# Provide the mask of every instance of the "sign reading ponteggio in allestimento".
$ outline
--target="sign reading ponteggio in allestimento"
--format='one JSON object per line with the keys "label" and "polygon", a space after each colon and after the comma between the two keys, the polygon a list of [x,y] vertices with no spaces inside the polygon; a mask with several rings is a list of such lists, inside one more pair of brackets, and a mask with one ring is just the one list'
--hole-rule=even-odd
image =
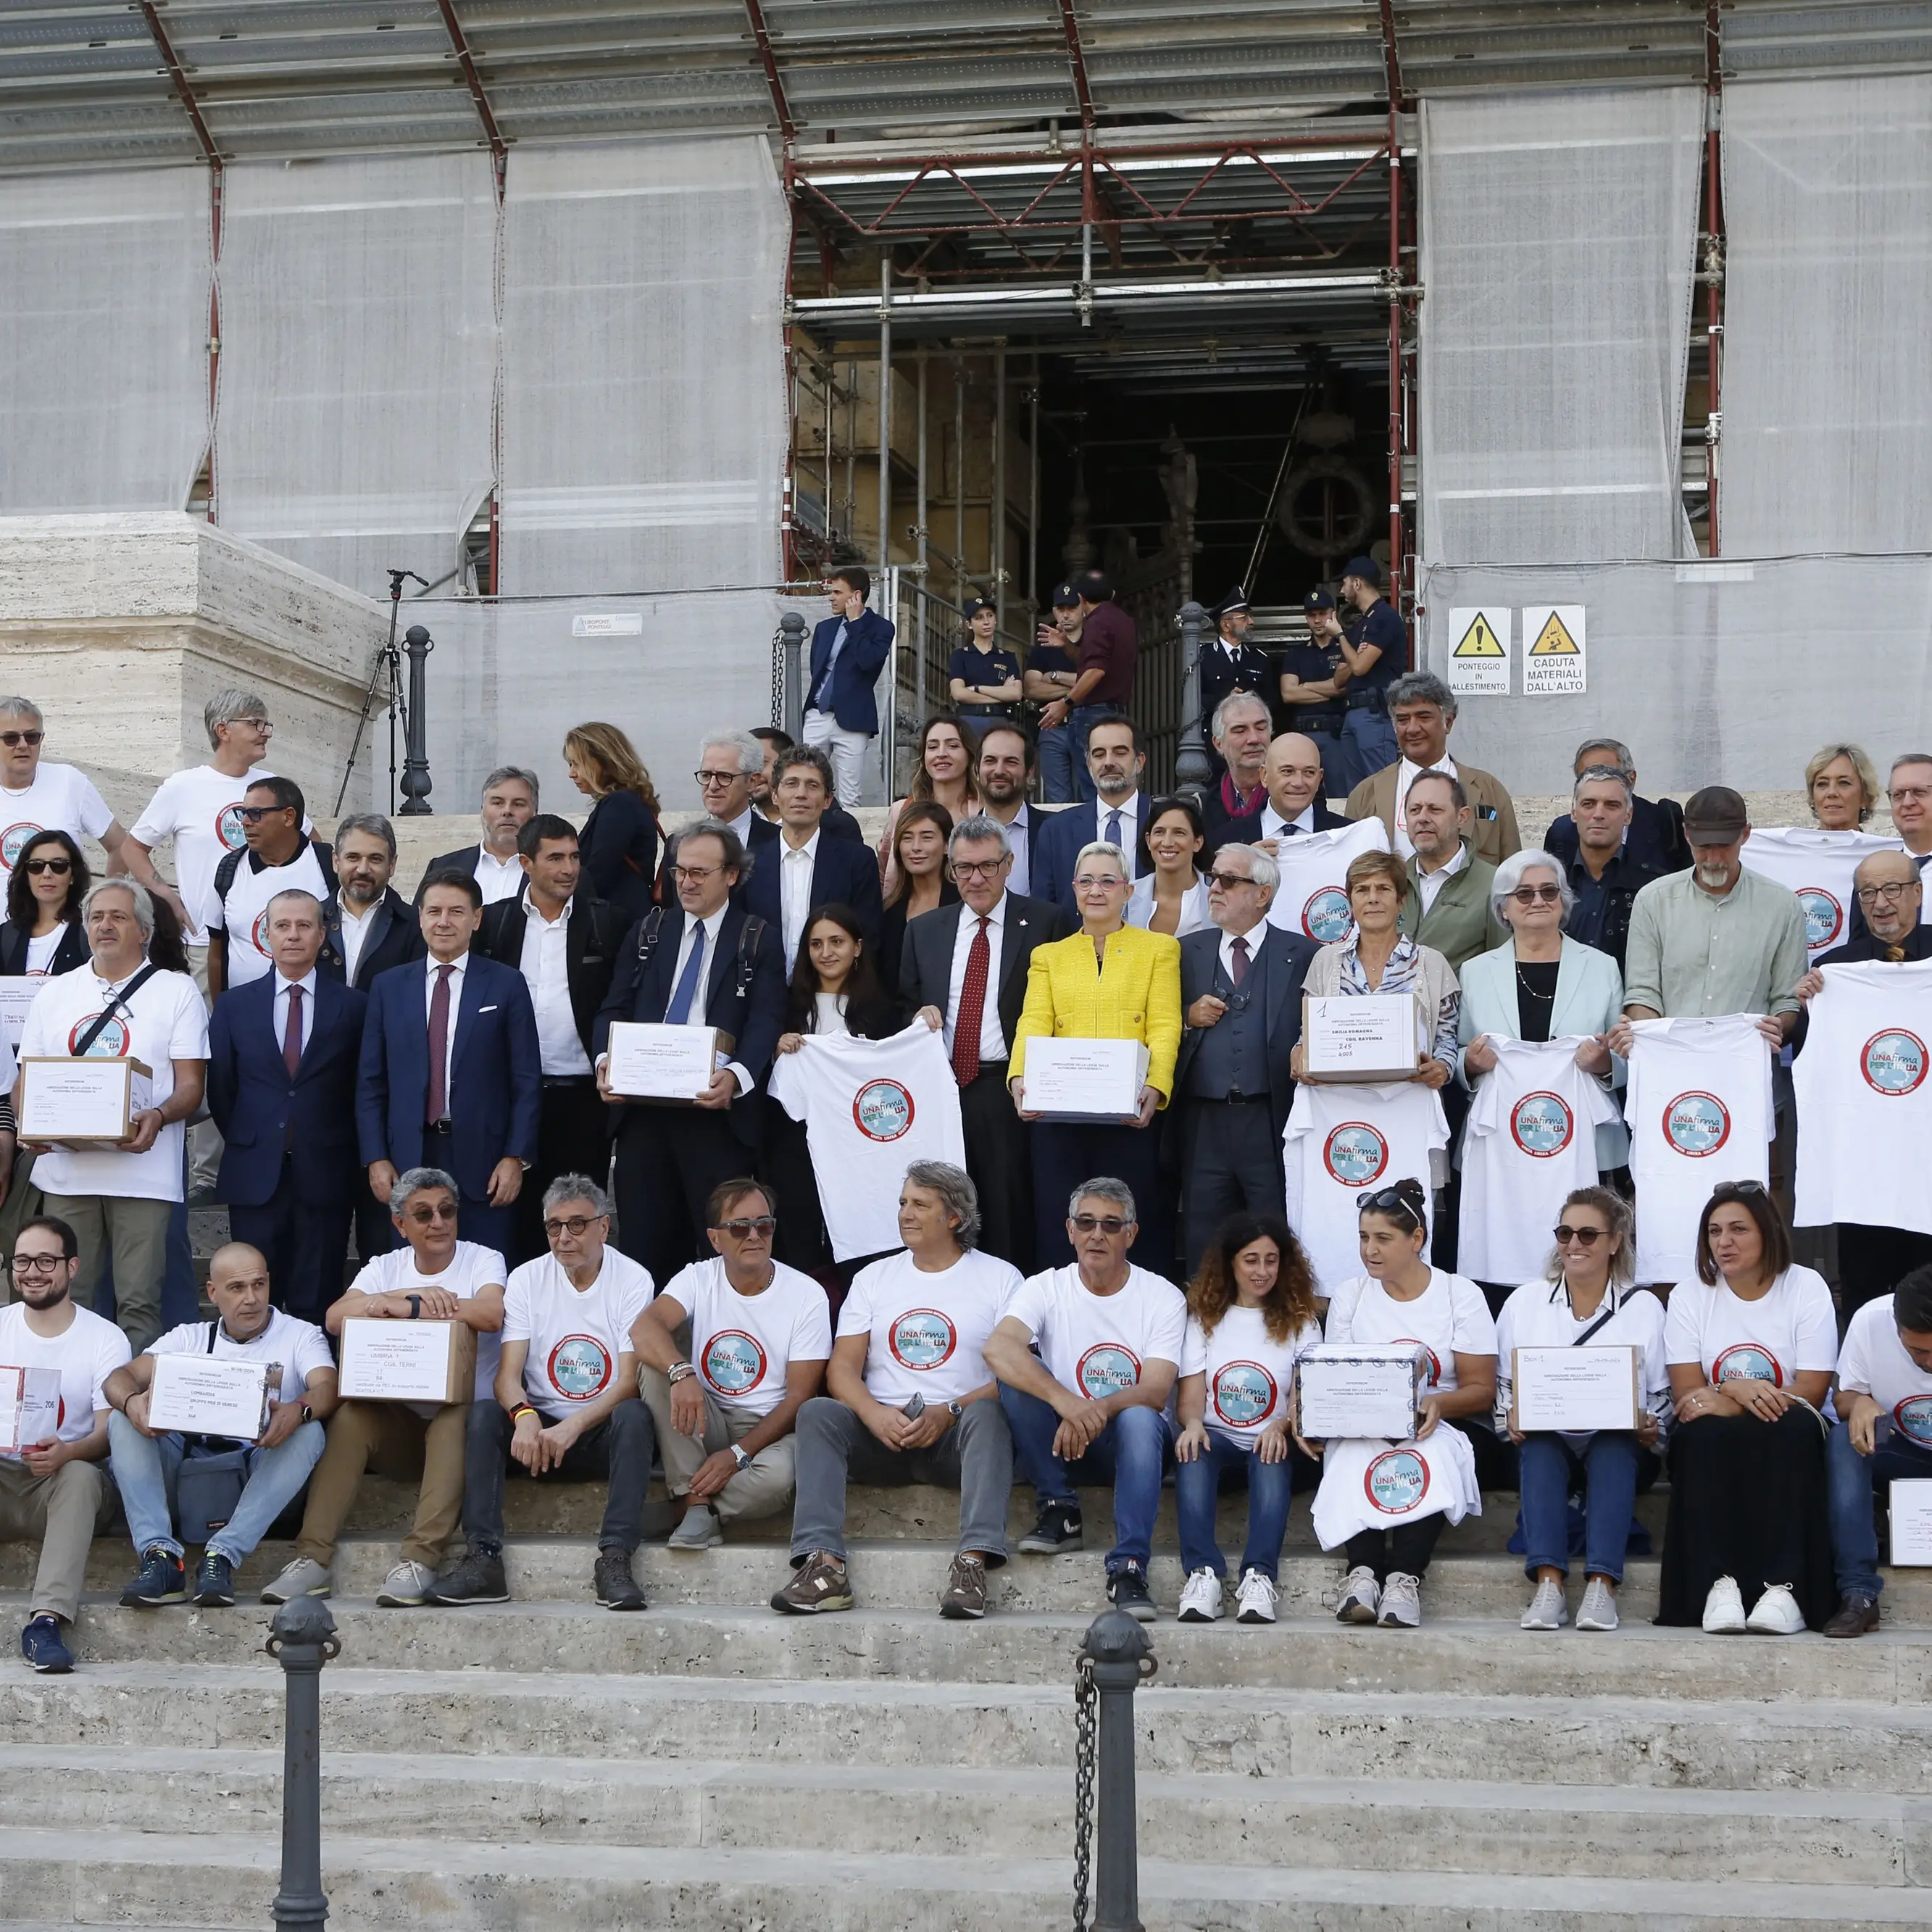
{"label": "sign reading ponteggio in allestimento", "polygon": [[1586,607],[1581,606],[1529,606],[1521,609],[1523,653],[1523,695],[1583,694],[1586,689]]}
{"label": "sign reading ponteggio in allestimento", "polygon": [[1448,685],[1458,694],[1510,695],[1512,612],[1508,607],[1456,608],[1449,613]]}

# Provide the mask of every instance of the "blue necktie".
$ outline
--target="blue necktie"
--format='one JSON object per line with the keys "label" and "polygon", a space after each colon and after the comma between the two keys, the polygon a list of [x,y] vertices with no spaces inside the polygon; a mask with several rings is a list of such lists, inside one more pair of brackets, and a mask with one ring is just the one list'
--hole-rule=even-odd
{"label": "blue necktie", "polygon": [[1119,847],[1121,842],[1121,826],[1122,814],[1120,810],[1116,809],[1111,812],[1108,817],[1106,836],[1106,842]]}
{"label": "blue necktie", "polygon": [[688,1023],[692,1007],[698,988],[705,947],[705,936],[701,925],[694,928],[694,936],[688,958],[666,1010],[665,1024],[680,1026]]}

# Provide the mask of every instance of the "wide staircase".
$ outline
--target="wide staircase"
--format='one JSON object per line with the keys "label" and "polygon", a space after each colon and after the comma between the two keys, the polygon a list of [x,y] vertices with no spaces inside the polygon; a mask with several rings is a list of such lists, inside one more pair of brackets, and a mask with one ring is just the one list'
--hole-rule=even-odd
{"label": "wide staircase", "polygon": [[[1071,1924],[1075,1651],[1100,1602],[1108,1498],[1088,1496],[1086,1554],[1017,1559],[996,1576],[994,1610],[979,1624],[938,1618],[957,1498],[927,1490],[854,1491],[855,1612],[790,1620],[766,1605],[785,1571],[778,1525],[704,1553],[639,1552],[647,1612],[601,1611],[590,1588],[600,1490],[509,1487],[511,1604],[470,1610],[381,1611],[373,1604],[412,1501],[399,1486],[369,1481],[337,1568],[341,1655],[322,1677],[324,1878],[338,1928],[681,1928],[682,1932],[1057,1928]],[[1151,1932],[1726,1932],[1772,1923],[1842,1928],[1931,1924],[1932,1592],[1916,1571],[1891,1578],[1885,1629],[1858,1642],[1665,1632],[1652,1627],[1657,1564],[1635,1562],[1616,1635],[1521,1634],[1522,1568],[1503,1551],[1513,1497],[1444,1536],[1416,1633],[1342,1628],[1332,1620],[1340,1567],[1313,1547],[1304,1497],[1295,1508],[1276,1627],[1180,1626],[1171,1499],[1156,1544],[1157,1677],[1138,1697],[1141,1903]],[[71,1678],[0,1669],[0,1925],[264,1928],[278,1874],[284,1681],[263,1651],[267,1610],[128,1611],[113,1601],[132,1564],[124,1538],[95,1543]],[[34,1552],[5,1545],[0,1571],[16,1629]],[[1239,1550],[1245,1500],[1223,1504],[1222,1546]],[[261,1550],[241,1579],[259,1588],[289,1551]],[[1640,1506],[1660,1532],[1661,1498]]]}

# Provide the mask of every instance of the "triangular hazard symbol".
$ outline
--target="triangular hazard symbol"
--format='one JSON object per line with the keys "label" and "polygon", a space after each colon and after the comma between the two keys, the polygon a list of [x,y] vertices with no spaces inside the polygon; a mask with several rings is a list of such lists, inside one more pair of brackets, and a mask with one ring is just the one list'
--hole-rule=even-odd
{"label": "triangular hazard symbol", "polygon": [[1452,652],[1454,657],[1459,659],[1500,659],[1506,654],[1484,615],[1479,613]]}
{"label": "triangular hazard symbol", "polygon": [[1552,610],[1528,654],[1532,657],[1542,656],[1580,655],[1580,650],[1556,611]]}

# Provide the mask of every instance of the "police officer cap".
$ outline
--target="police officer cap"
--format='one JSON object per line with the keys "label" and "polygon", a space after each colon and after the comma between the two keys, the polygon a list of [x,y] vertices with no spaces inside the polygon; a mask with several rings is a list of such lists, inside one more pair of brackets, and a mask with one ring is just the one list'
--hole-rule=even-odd
{"label": "police officer cap", "polygon": [[1237,585],[1227,592],[1216,609],[1215,614],[1218,618],[1223,618],[1230,614],[1249,610],[1251,607],[1244,586]]}
{"label": "police officer cap", "polygon": [[981,597],[976,597],[968,600],[964,608],[964,614],[969,620],[982,610],[996,610],[997,607],[991,600]]}
{"label": "police officer cap", "polygon": [[1076,608],[1082,601],[1080,590],[1071,582],[1064,582],[1055,586],[1052,596],[1052,607],[1057,609]]}
{"label": "police officer cap", "polygon": [[1327,590],[1318,587],[1306,593],[1303,601],[1304,610],[1310,613],[1323,610],[1332,610],[1336,608],[1334,598]]}
{"label": "police officer cap", "polygon": [[1349,560],[1344,568],[1343,576],[1356,578],[1372,586],[1379,587],[1382,581],[1381,566],[1371,557],[1360,556]]}

